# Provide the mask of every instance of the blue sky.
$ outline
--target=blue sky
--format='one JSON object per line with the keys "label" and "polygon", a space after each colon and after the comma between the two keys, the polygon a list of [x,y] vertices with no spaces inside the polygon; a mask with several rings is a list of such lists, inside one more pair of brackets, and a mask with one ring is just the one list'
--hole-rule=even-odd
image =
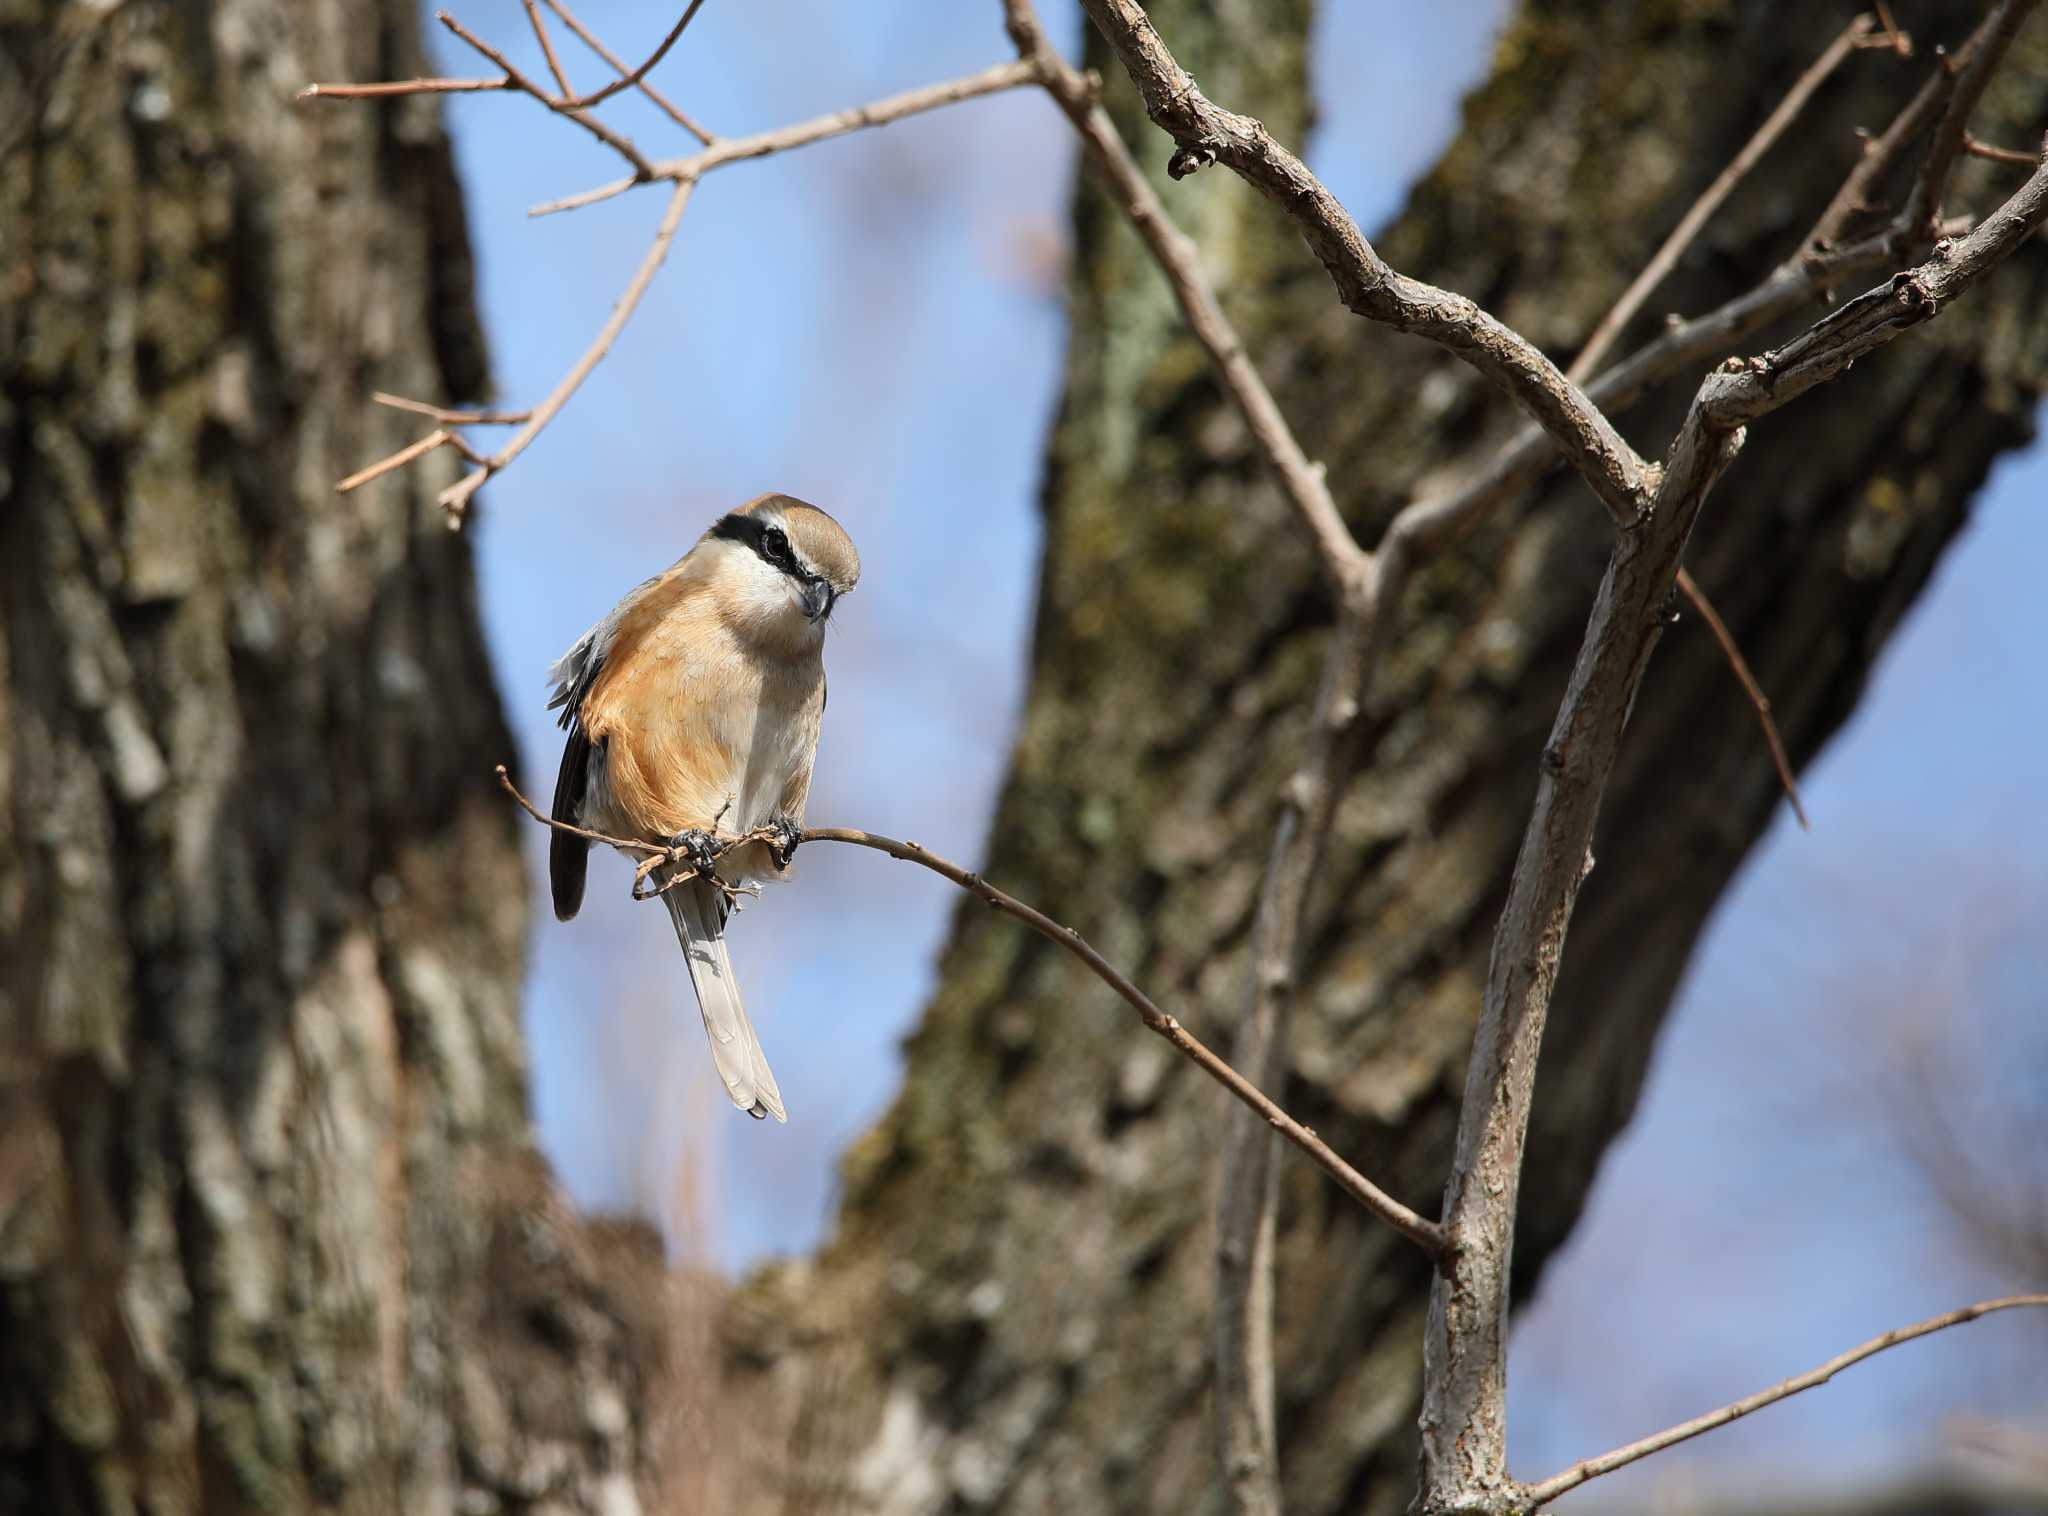
{"label": "blue sky", "polygon": [[[1534,1475],[1775,1379],[1877,1330],[2020,1283],[1963,1247],[1898,1135],[1897,1111],[1937,1106],[1990,1131],[2045,1094],[2039,1063],[1990,1079],[2016,1025],[2038,1025],[2048,956],[2048,825],[2039,806],[2048,598],[2038,594],[2048,463],[2039,452],[2000,469],[1968,533],[1887,653],[1863,709],[1804,781],[1814,832],[1777,823],[1716,914],[1660,1048],[1640,1116],[1607,1159],[1587,1218],[1519,1330],[1513,1368],[1516,1463]],[[612,354],[533,448],[487,490],[477,532],[487,629],[530,788],[547,789],[560,742],[543,709],[542,670],[626,588],[673,559],[727,505],[771,487],[817,500],[849,525],[866,574],[833,621],[833,686],[811,816],[914,837],[959,860],[976,860],[1019,704],[1039,542],[1034,500],[1064,339],[1059,281],[1070,148],[1063,123],[1040,97],[1012,93],[713,175],[698,191],[668,264]],[[583,917],[567,928],[536,910],[527,1014],[538,1129],[572,1194],[588,1208],[641,1210],[664,1220],[679,1248],[732,1266],[815,1243],[829,1220],[835,1155],[889,1100],[953,898],[940,880],[854,850],[819,848],[736,924],[733,952],[793,1117],[788,1127],[745,1121],[719,1094],[665,919],[626,901],[624,865],[601,862]],[[548,390],[602,322],[661,212],[658,190],[534,222],[526,206],[617,176],[616,160],[586,137],[513,96],[451,102],[503,403],[526,406]],[[719,132],[739,135],[981,67],[1009,56],[995,4],[833,6],[768,0],[706,8],[656,81]],[[1812,1465],[1815,1439],[1859,1459],[1916,1457],[1950,1409],[2048,1409],[2048,1330],[2010,1317],[1896,1355],[1581,1499],[1591,1505],[1749,1466]],[[1380,224],[1454,128],[1457,93],[1480,72],[1498,7],[1490,0],[1418,9],[1390,28],[1364,0],[1334,0],[1316,40],[1324,104],[1312,160],[1367,226]],[[641,57],[665,31],[665,8],[592,1],[578,10],[623,56]],[[494,0],[458,14],[539,73],[519,7]],[[685,151],[676,129],[629,97],[612,116],[650,152]],[[608,76],[565,38],[562,56],[585,89]],[[1047,0],[1047,24],[1071,45],[1078,13]],[[428,22],[450,72],[478,70]]]}

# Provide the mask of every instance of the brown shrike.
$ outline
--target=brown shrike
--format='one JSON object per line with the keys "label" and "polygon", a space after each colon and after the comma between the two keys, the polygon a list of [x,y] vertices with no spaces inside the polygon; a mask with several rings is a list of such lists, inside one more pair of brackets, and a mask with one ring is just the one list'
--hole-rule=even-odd
{"label": "brown shrike", "polygon": [[[783,877],[798,839],[827,694],[821,649],[835,598],[852,590],[859,576],[859,556],[844,530],[824,511],[786,495],[766,494],[719,519],[677,564],[633,590],[554,665],[549,674],[567,738],[552,811],[555,819],[617,836],[658,840],[678,847],[729,885]],[[682,946],[720,1075],[734,1103],[754,1116],[787,1120],[781,1097],[741,998],[723,936],[732,898],[702,877],[663,892]],[[583,902],[589,842],[558,830],[551,835],[550,872],[555,914],[567,922]],[[765,831],[774,836],[720,850],[715,838]]]}

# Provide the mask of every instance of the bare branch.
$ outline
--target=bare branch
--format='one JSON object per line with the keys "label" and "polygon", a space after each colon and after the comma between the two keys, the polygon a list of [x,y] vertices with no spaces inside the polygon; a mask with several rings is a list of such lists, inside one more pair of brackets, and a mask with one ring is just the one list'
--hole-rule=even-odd
{"label": "bare branch", "polygon": [[[625,90],[639,85],[647,74],[662,60],[687,28],[705,0],[691,0],[683,14],[651,55],[637,68],[622,72],[620,78],[584,96],[563,101],[564,108],[581,109],[593,106]],[[528,6],[532,8],[533,0],[527,0]],[[564,93],[569,92],[565,82]]]}
{"label": "bare branch", "polygon": [[1146,1027],[1162,1037],[1317,1164],[1346,1192],[1372,1213],[1436,1257],[1443,1241],[1437,1226],[1389,1196],[1357,1172],[1307,1128],[1297,1122],[1226,1061],[1205,1046],[1073,930],[989,884],[983,878],[927,851],[917,844],[848,828],[807,828],[803,840],[847,843],[870,848],[933,870],[1001,912],[1023,922],[1044,937],[1068,949],[1136,1011]]}
{"label": "bare branch", "polygon": [[1722,203],[1802,111],[1817,89],[1872,30],[1871,17],[1858,15],[1799,78],[1754,134],[1694,203],[1594,331],[1565,375],[1580,384],[1598,365],[1621,332],[1677,264]]}
{"label": "bare branch", "polygon": [[1505,1376],[1509,1264],[1525,1137],[1541,1039],[1577,892],[1593,865],[1589,843],[1632,704],[1665,619],[1661,611],[1707,492],[1741,446],[1740,430],[1715,430],[1697,402],[1676,444],[1648,520],[1618,537],[1565,695],[1543,754],[1536,797],[1498,926],[1466,1084],[1454,1162],[1442,1214],[1454,1265],[1434,1284],[1426,1333],[1421,1511],[1467,1510],[1497,1502],[1506,1481]]}
{"label": "bare branch", "polygon": [[1172,221],[1087,83],[1046,41],[1028,0],[1005,0],[1006,23],[1023,61],[1072,122],[1110,196],[1131,223],[1165,275],[1193,335],[1204,348],[1288,498],[1308,529],[1327,577],[1341,595],[1369,569],[1369,561],[1353,539],[1327,487],[1322,468],[1306,456],[1202,273],[1194,244]]}
{"label": "bare branch", "polygon": [[1770,752],[1781,787],[1802,830],[1810,829],[1795,776],[1771,710],[1770,703],[1726,624],[1708,597],[1682,565],[1676,576],[1677,587],[1704,620],[1749,699]]}
{"label": "bare branch", "polygon": [[2043,167],[1964,239],[1939,243],[1933,258],[1847,303],[1781,348],[1745,362],[1733,359],[1704,383],[1699,398],[1717,427],[1735,427],[1764,415],[1845,371],[1852,362],[1927,320],[1999,264],[2048,218],[2048,167]]}
{"label": "bare branch", "polygon": [[449,409],[376,390],[370,398],[377,404],[429,417],[445,425],[516,425],[530,419],[531,411],[506,412],[502,411]]}
{"label": "bare branch", "polygon": [[[726,164],[797,148],[862,129],[883,126],[903,118],[980,96],[1039,82],[1034,67],[1023,63],[1000,64],[974,75],[921,87],[872,103],[746,137],[721,139],[698,154],[655,163],[648,179],[676,181],[694,179]],[[621,195],[647,179],[625,178],[533,207],[528,214],[536,217],[580,208]]]}
{"label": "bare branch", "polygon": [[1434,1285],[1425,1343],[1423,1513],[1500,1506],[1510,1485],[1505,1462],[1505,1357],[1509,1260],[1527,1121],[1542,1033],[1578,887],[1591,866],[1589,847],[1600,800],[1693,523],[1707,494],[1740,445],[1743,425],[1846,370],[1853,361],[1929,318],[2008,255],[2048,217],[2048,167],[1967,238],[1835,312],[1774,354],[1729,362],[1703,381],[1666,466],[1654,506],[1640,529],[1621,533],[1543,759],[1536,800],[1497,930],[1443,1213],[1452,1266]]}
{"label": "bare branch", "polygon": [[[1585,392],[1610,415],[1620,414],[1639,402],[1657,382],[1727,351],[1732,344],[1786,316],[1847,279],[1883,268],[1890,260],[1891,237],[1888,232],[1834,252],[1790,259],[1752,290],[1701,317],[1672,324],[1665,333],[1601,375]],[[1414,500],[1398,514],[1379,550],[1383,555],[1391,540],[1405,540],[1417,547],[1432,547],[1446,540],[1470,522],[1532,484],[1560,461],[1551,435],[1533,424],[1512,437],[1475,477],[1453,492]]]}
{"label": "bare branch", "polygon": [[[1566,373],[1573,382],[1581,383],[1593,372],[1621,332],[1677,264],[1732,191],[1769,150],[1834,70],[1867,39],[1873,24],[1870,16],[1856,16],[1795,82],[1780,103],[1696,201],[1598,325]],[[1678,586],[1709,626],[1756,712],[1779,779],[1802,829],[1808,824],[1784,746],[1766,698],[1721,616],[1682,565],[1677,576]]]}
{"label": "bare branch", "polygon": [[552,76],[565,100],[575,92],[563,70],[535,0],[523,0],[525,12]]}
{"label": "bare branch", "polygon": [[[2000,147],[1980,140],[1966,132],[1963,138],[1963,150],[1967,155],[1994,162],[2030,168],[2036,167],[2042,160],[2043,152],[2030,153]],[[2048,152],[2048,143],[2044,143],[2044,152]]]}
{"label": "bare branch", "polygon": [[[538,210],[536,214],[610,197],[652,177],[672,183],[671,200],[649,250],[602,330],[572,369],[539,405],[526,412],[453,411],[397,397],[378,396],[380,402],[427,415],[447,424],[517,424],[521,430],[438,496],[452,527],[459,528],[469,501],[488,479],[512,461],[544,429],[609,350],[667,254],[690,194],[701,175],[728,163],[765,156],[982,95],[1037,82],[1035,65],[1016,62],[997,65],[979,74],[917,89],[877,102],[753,136],[719,141],[694,157],[668,161],[656,168],[635,152],[630,156],[648,172]],[[441,12],[443,23],[507,71],[502,87],[517,88],[617,145],[624,141],[581,111],[569,109],[503,60],[502,55]],[[585,35],[563,7],[548,1],[567,23]],[[459,450],[474,459],[474,450],[464,443]],[[346,87],[314,86],[331,92]]]}
{"label": "bare branch", "polygon": [[337,482],[335,488],[337,493],[345,494],[438,448],[451,440],[451,433],[444,429],[437,429],[379,461]]}
{"label": "bare branch", "polygon": [[1178,179],[1208,163],[1223,163],[1281,207],[1329,273],[1345,306],[1360,315],[1438,343],[1495,382],[1549,434],[1619,522],[1639,516],[1652,493],[1653,475],[1606,418],[1533,344],[1465,297],[1403,275],[1386,264],[1336,197],[1256,119],[1223,110],[1207,100],[1192,77],[1181,69],[1136,0],[1083,0],[1087,13],[1120,57],[1139,90],[1150,118],[1180,144],[1167,171]]}
{"label": "bare branch", "polygon": [[2004,0],[1980,30],[1983,40],[1959,68],[1953,91],[1918,172],[1904,213],[1907,224],[1930,234],[1940,215],[1942,196],[1955,163],[1963,151],[1969,120],[2022,25],[2040,0]]}
{"label": "bare branch", "polygon": [[654,176],[653,166],[632,143],[593,115],[558,99],[510,63],[503,53],[471,32],[445,10],[436,10],[436,17],[448,30],[502,70],[510,85],[528,94],[552,110],[575,122],[622,156],[633,166],[637,178],[643,181]]}
{"label": "bare branch", "polygon": [[[1858,215],[1877,208],[1870,199],[1878,183],[1900,160],[1902,154],[1945,110],[1956,86],[1958,65],[1977,55],[1998,20],[1990,14],[1952,56],[1937,52],[1938,66],[1882,135],[1865,142],[1863,154],[1808,235],[1806,246],[1812,252],[1824,252],[1840,240],[1850,222]],[[1918,225],[1902,214],[1896,223],[1900,235],[1911,240]],[[1924,233],[1917,238],[1923,247],[1927,239]]]}
{"label": "bare branch", "polygon": [[[642,855],[632,882],[631,895],[635,901],[653,899],[697,878],[717,887],[730,900],[759,892],[756,886],[731,884],[714,873],[702,873],[691,861],[689,853],[677,846],[640,839],[621,838],[589,829],[546,815],[527,799],[510,778],[507,766],[499,763],[495,771],[500,785],[529,815],[549,829]],[[719,853],[749,841],[771,838],[778,835],[766,828],[738,836],[719,838]],[[651,887],[647,887],[650,876],[665,866],[671,871]]]}
{"label": "bare branch", "polygon": [[[1308,460],[1204,277],[1192,241],[1174,224],[1087,81],[1047,43],[1029,0],[1005,0],[1006,23],[1021,57],[1036,64],[1046,89],[1080,134],[1106,192],[1138,233],[1173,290],[1190,330],[1204,349],[1307,531],[1339,601],[1339,615],[1325,659],[1307,750],[1282,796],[1281,814],[1258,899],[1247,1008],[1234,1048],[1235,1062],[1262,1086],[1277,1086],[1284,1075],[1287,1013],[1298,974],[1302,920],[1344,785],[1357,761],[1376,607],[1372,557],[1359,548],[1339,513],[1321,468]],[[1247,1516],[1277,1516],[1280,1505],[1272,1362],[1273,1237],[1276,1196],[1273,1134],[1263,1122],[1240,1110],[1226,1119],[1220,1154],[1213,1336],[1220,1461],[1232,1509]]]}
{"label": "bare branch", "polygon": [[508,90],[515,88],[510,78],[494,79],[418,78],[412,80],[354,84],[348,83],[312,83],[301,88],[293,98],[298,101],[315,99],[354,100],[437,93],[480,92]]}
{"label": "bare branch", "polygon": [[1878,20],[1883,30],[1883,43],[1891,47],[1900,58],[1911,57],[1913,49],[1910,37],[1896,25],[1886,0],[1873,0]]}
{"label": "bare branch", "polygon": [[[1068,927],[916,843],[852,828],[805,828],[801,842],[836,842],[868,848],[931,870],[1003,914],[1007,914],[1071,953],[1136,1012],[1144,1023],[1316,1162],[1346,1193],[1436,1257],[1442,1240],[1437,1226],[1384,1193],[1162,1009],[1133,982],[1111,964],[1072,927]],[[549,818],[515,787],[504,765],[496,768],[498,781],[528,814],[548,827],[649,856],[657,864],[677,856],[677,850],[663,843],[612,837]],[[720,840],[730,844],[755,835]]]}
{"label": "bare branch", "polygon": [[532,410],[521,428],[500,448],[437,497],[448,514],[450,527],[459,527],[471,498],[484,483],[519,455],[548,424],[608,352],[668,254],[696,181],[685,178],[674,185],[667,208],[650,246],[603,327],[583,355],[546,398]]}
{"label": "bare branch", "polygon": [[1814,1368],[1723,1407],[1610,1452],[1583,1461],[1546,1480],[1526,1486],[1520,1510],[1533,1511],[1585,1483],[1689,1439],[1731,1423],[1752,1412],[1828,1382],[1838,1373],[1892,1347],[2008,1309],[2048,1307],[2048,1294],[2025,1294],[1979,1302],[1878,1336]]}
{"label": "bare branch", "polygon": [[[619,75],[626,76],[633,72],[559,0],[545,0],[548,6],[581,41]],[[689,117],[646,81],[644,75],[634,83],[640,93],[681,127],[707,146],[716,141],[716,136]]]}
{"label": "bare branch", "polygon": [[510,778],[508,766],[500,763],[494,770],[500,786],[531,816],[547,828],[626,851],[665,859],[678,853],[671,845],[642,839],[625,838],[599,832],[551,817],[537,808],[518,788]]}

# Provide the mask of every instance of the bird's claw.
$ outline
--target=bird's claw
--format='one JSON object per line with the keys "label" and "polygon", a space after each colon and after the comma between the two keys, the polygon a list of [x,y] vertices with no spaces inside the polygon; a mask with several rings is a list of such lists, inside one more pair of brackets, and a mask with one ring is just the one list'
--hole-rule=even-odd
{"label": "bird's claw", "polygon": [[729,845],[720,841],[713,833],[698,828],[691,828],[677,833],[670,841],[670,851],[673,861],[685,864],[701,879],[715,879],[718,862]]}
{"label": "bird's claw", "polygon": [[770,819],[761,829],[763,839],[778,869],[787,870],[802,839],[802,828],[791,815],[781,814]]}

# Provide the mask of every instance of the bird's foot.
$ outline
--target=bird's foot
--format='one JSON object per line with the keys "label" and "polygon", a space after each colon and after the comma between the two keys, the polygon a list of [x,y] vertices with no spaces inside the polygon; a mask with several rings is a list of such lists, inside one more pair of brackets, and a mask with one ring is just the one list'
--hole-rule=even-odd
{"label": "bird's foot", "polygon": [[671,860],[687,865],[700,879],[715,880],[718,861],[730,845],[711,832],[695,828],[689,828],[675,834],[670,840]]}
{"label": "bird's foot", "polygon": [[778,869],[787,870],[802,839],[802,827],[791,815],[784,813],[773,817],[760,829],[760,833]]}

